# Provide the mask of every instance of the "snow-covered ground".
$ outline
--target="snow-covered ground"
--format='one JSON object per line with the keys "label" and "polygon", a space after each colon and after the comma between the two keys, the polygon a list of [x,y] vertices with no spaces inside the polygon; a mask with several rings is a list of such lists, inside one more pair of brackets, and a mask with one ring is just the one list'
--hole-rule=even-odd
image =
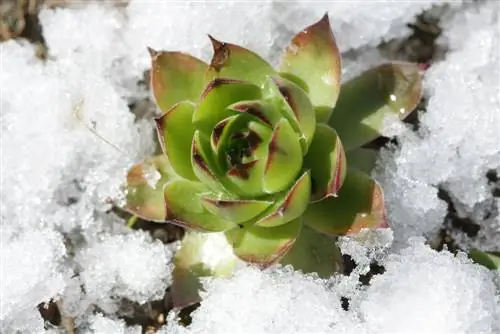
{"label": "snow-covered ground", "polygon": [[[446,192],[458,217],[468,219],[481,228],[475,237],[453,228],[452,237],[462,249],[476,248],[489,251],[500,251],[500,198],[492,195],[500,186],[500,42],[499,3],[495,0],[470,3],[432,0],[394,1],[206,1],[132,1],[126,6],[114,6],[109,3],[79,4],[66,9],[42,10],[40,20],[50,56],[44,62],[35,56],[35,47],[20,39],[0,43],[1,238],[0,333],[44,333],[44,324],[37,307],[40,303],[57,300],[64,317],[71,317],[79,333],[141,333],[140,327],[126,327],[120,305],[123,299],[140,303],[160,299],[171,282],[171,260],[175,248],[153,239],[145,232],[127,230],[124,221],[110,211],[112,203],[122,200],[121,186],[128,166],[151,154],[156,147],[151,118],[137,119],[128,106],[149,96],[141,80],[150,63],[146,47],[185,51],[208,60],[211,52],[207,32],[219,39],[245,45],[275,63],[290,37],[328,11],[344,60],[345,78],[385,58],[375,47],[383,41],[410,35],[408,25],[423,11],[447,2],[440,24],[444,31],[437,43],[447,52],[427,70],[424,84],[428,110],[422,112],[418,129],[398,126],[398,145],[383,149],[374,175],[385,189],[392,232],[374,232],[340,240],[342,249],[360,264],[350,275],[323,280],[284,268],[275,268],[262,272],[246,266],[230,278],[206,280],[204,298],[188,329],[177,323],[174,311],[168,315],[169,322],[159,332],[169,333],[500,333],[500,275],[470,262],[464,253],[435,252],[427,245],[447,223],[448,204],[437,195]],[[373,258],[386,268],[384,274],[375,276],[368,287],[357,282]],[[349,301],[348,311],[342,308],[340,296]]]}

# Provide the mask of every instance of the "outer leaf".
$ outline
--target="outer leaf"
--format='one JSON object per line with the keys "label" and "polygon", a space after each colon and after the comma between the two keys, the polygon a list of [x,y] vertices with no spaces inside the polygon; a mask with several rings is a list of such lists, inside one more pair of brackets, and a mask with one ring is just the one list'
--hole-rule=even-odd
{"label": "outer leaf", "polygon": [[165,51],[159,52],[149,48],[152,61],[151,78],[151,83],[154,97],[157,104],[164,113],[175,104],[181,101],[187,100],[197,102],[204,88],[210,77],[207,71],[209,66],[202,61],[188,54],[177,52],[167,52]]}
{"label": "outer leaf", "polygon": [[151,221],[162,222],[166,221],[167,213],[164,200],[163,190],[165,183],[170,180],[177,177],[170,164],[166,156],[160,155],[161,156],[151,157],[146,159],[142,162],[133,166],[129,171],[127,177],[127,190],[126,205],[125,209],[143,219]]}
{"label": "outer leaf", "polygon": [[380,136],[388,123],[398,119],[403,120],[417,105],[420,100],[422,92],[421,74],[417,64],[405,63],[393,63],[382,65],[364,72],[359,76],[345,83],[342,87],[338,102],[328,123],[336,129],[347,151],[361,146]]}
{"label": "outer leaf", "polygon": [[304,158],[304,166],[311,169],[314,188],[312,196],[312,201],[317,201],[330,196],[336,197],[344,181],[346,173],[346,159],[342,144],[336,132],[326,124],[318,124],[314,138],[307,154]]}
{"label": "outer leaf", "polygon": [[218,217],[232,222],[239,223],[247,221],[255,217],[261,213],[273,203],[269,201],[253,200],[231,200],[215,199],[207,196],[202,198],[202,202],[206,209]]}
{"label": "outer leaf", "polygon": [[209,83],[203,93],[198,107],[193,116],[193,122],[198,129],[209,135],[216,124],[225,118],[230,116],[235,113],[226,107],[240,101],[247,100],[260,99],[261,95],[259,87],[253,84],[229,79],[220,78],[214,80]]}
{"label": "outer leaf", "polygon": [[342,255],[336,243],[334,238],[318,232],[309,227],[304,225],[298,238],[287,254],[282,259],[280,263],[284,265],[292,265],[295,270],[300,270],[305,273],[317,273],[322,278],[329,278],[336,273],[342,272]]}
{"label": "outer leaf", "polygon": [[301,229],[301,219],[299,218],[280,226],[269,228],[254,226],[248,226],[241,228],[236,228],[226,232],[227,240],[233,247],[236,256],[243,260],[257,265],[263,268],[267,267],[281,259],[293,245],[299,234]]}
{"label": "outer leaf", "polygon": [[482,265],[487,268],[493,270],[500,270],[500,253],[487,252],[483,252],[475,249],[473,249],[469,251],[469,255],[472,260],[477,263]]}
{"label": "outer leaf", "polygon": [[265,80],[267,76],[271,76],[276,73],[270,64],[268,63],[257,54],[243,47],[236,45],[219,41],[209,35],[214,50],[214,54],[210,66],[216,73],[217,77],[222,77],[240,80],[244,80],[259,85]]}
{"label": "outer leaf", "polygon": [[[311,100],[314,106],[321,106],[330,108],[334,107],[339,93],[341,73],[341,57],[333,35],[328,17],[326,14],[318,22],[306,28],[295,36],[283,54],[280,66],[280,71],[287,72],[296,75],[307,83]],[[325,122],[328,118],[317,120]]]}
{"label": "outer leaf", "polygon": [[302,167],[303,156],[301,147],[296,134],[288,121],[283,118],[277,125],[273,132],[268,148],[268,156],[265,168],[263,183],[263,189],[268,193],[274,193],[282,191],[288,188],[294,182],[297,175]]}
{"label": "outer leaf", "polygon": [[367,175],[362,172],[349,168],[343,185],[339,193],[338,197],[329,197],[319,202],[310,204],[307,208],[304,214],[304,223],[321,232],[336,235],[351,234],[359,232],[363,228],[371,228],[388,227],[387,223],[382,190],[378,184]]}
{"label": "outer leaf", "polygon": [[[200,278],[212,276],[223,277],[230,275],[238,260],[234,255],[228,254],[217,263],[211,266],[204,262],[207,242],[213,247],[213,243],[219,241],[219,234],[215,233],[201,233],[193,231],[188,231],[182,240],[180,249],[176,253],[174,259],[174,268],[172,274],[172,296],[174,307],[180,309],[201,301],[199,294],[202,289]],[[218,258],[225,254],[218,253]]]}
{"label": "outer leaf", "polygon": [[216,232],[229,230],[237,225],[233,222],[227,221],[210,213],[202,204],[201,197],[206,195],[209,191],[207,187],[201,183],[182,179],[178,179],[166,184],[164,192],[165,201],[167,209],[167,218],[174,223],[186,227],[208,231]]}
{"label": "outer leaf", "polygon": [[349,167],[355,168],[368,174],[371,174],[371,172],[375,166],[377,161],[378,153],[380,153],[376,150],[364,148],[356,148],[346,153],[347,162]]}
{"label": "outer leaf", "polygon": [[186,101],[178,103],[160,118],[156,120],[157,130],[163,152],[167,155],[173,167],[178,174],[185,178],[193,180],[198,180],[193,171],[191,163],[191,149],[193,137],[195,130],[191,122],[192,117],[195,107],[193,103]]}
{"label": "outer leaf", "polygon": [[255,223],[256,226],[271,227],[282,225],[301,216],[309,203],[311,192],[311,183],[310,172],[308,171],[301,176],[290,190],[279,200],[271,207],[267,210],[267,214]]}

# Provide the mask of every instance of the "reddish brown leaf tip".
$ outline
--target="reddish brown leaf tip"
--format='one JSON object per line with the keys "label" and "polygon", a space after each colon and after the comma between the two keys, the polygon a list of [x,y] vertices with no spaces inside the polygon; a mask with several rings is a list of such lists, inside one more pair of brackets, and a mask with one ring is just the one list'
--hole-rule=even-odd
{"label": "reddish brown leaf tip", "polygon": [[235,83],[241,83],[244,81],[226,78],[217,78],[208,83],[201,95],[201,99],[205,98],[208,93],[219,86],[226,84]]}
{"label": "reddish brown leaf tip", "polygon": [[157,51],[150,47],[147,47],[148,52],[152,60],[156,59],[160,53],[160,52]]}
{"label": "reddish brown leaf tip", "polygon": [[209,67],[214,68],[217,73],[224,67],[230,56],[230,48],[226,43],[219,41],[212,36],[208,35],[212,44],[214,53]]}

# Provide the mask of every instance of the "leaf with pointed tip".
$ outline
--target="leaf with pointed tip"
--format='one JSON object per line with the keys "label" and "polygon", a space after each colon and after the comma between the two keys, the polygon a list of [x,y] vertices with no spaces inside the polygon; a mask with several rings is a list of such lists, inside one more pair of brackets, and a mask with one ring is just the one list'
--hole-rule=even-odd
{"label": "leaf with pointed tip", "polygon": [[220,172],[216,161],[211,150],[209,140],[205,138],[201,132],[197,130],[194,134],[192,142],[191,153],[191,163],[194,173],[200,181],[211,189],[217,191],[224,191],[224,186],[221,182],[220,176]]}
{"label": "leaf with pointed tip", "polygon": [[371,173],[376,164],[379,152],[376,150],[365,148],[360,147],[347,152],[346,153],[346,157],[348,166],[355,168],[368,174],[372,174]]}
{"label": "leaf with pointed tip", "polygon": [[204,253],[205,244],[214,242],[212,238],[217,238],[216,233],[202,233],[190,230],[186,234],[182,239],[180,247],[175,254],[173,262],[174,266],[172,273],[172,287],[171,287],[173,306],[180,309],[202,301],[199,292],[203,290],[200,278],[209,277],[225,277],[230,275],[238,260],[234,255],[228,256],[220,261],[214,266],[211,267],[203,261],[206,256]]}
{"label": "leaf with pointed tip", "polygon": [[263,182],[263,188],[266,193],[273,193],[283,191],[289,187],[294,182],[297,175],[302,167],[303,156],[301,147],[296,134],[288,121],[284,117],[277,125],[274,130],[268,146],[268,155],[265,167]]}
{"label": "leaf with pointed tip", "polygon": [[305,210],[309,203],[311,192],[311,181],[310,172],[306,171],[297,181],[289,191],[283,195],[283,198],[276,201],[277,202],[266,211],[266,214],[255,223],[256,226],[271,227],[282,225],[301,216]]}
{"label": "leaf with pointed tip", "polygon": [[243,113],[251,115],[257,119],[261,122],[271,127],[275,125],[282,117],[279,111],[274,108],[268,103],[261,100],[254,100],[252,101],[240,101],[228,107],[230,109],[235,111],[239,113]]}
{"label": "leaf with pointed tip", "polygon": [[202,202],[206,209],[215,215],[223,219],[237,223],[245,222],[257,216],[270,206],[274,202],[268,201],[244,199],[237,200],[221,199],[215,199],[212,197],[206,196],[202,198]]}
{"label": "leaf with pointed tip", "polygon": [[227,107],[237,102],[244,100],[249,100],[260,99],[261,95],[260,88],[254,84],[230,79],[219,78],[210,82],[202,94],[198,107],[193,115],[193,122],[196,128],[209,135],[218,122],[234,114],[234,112]]}
{"label": "leaf with pointed tip", "polygon": [[328,124],[336,129],[347,151],[361,146],[380,136],[384,130],[384,126],[388,126],[392,122],[406,118],[415,108],[421,99],[422,87],[420,70],[417,64],[407,63],[389,63],[371,69],[342,85],[338,101],[330,118]]}
{"label": "leaf with pointed tip", "polygon": [[305,273],[317,273],[319,277],[327,279],[337,273],[341,272],[343,261],[341,252],[336,244],[336,239],[318,232],[304,224],[298,238],[287,254],[281,259],[280,264],[285,265],[292,265],[295,270],[300,270]]}
{"label": "leaf with pointed tip", "polygon": [[235,166],[228,170],[226,177],[237,189],[233,191],[241,196],[252,197],[266,195],[266,193],[262,186],[262,182],[265,169],[266,161],[262,159],[260,160],[255,160]]}
{"label": "leaf with pointed tip", "polygon": [[387,222],[382,189],[378,184],[366,174],[355,169],[349,168],[343,185],[337,197],[328,197],[323,200],[309,205],[303,215],[304,223],[321,232],[334,235],[354,234],[365,228],[379,228],[388,226]]}
{"label": "leaf with pointed tip", "polygon": [[313,182],[313,186],[312,201],[318,201],[326,197],[336,197],[344,181],[346,173],[346,162],[345,153],[343,149],[342,144],[335,130],[325,124],[319,123],[317,127],[314,138],[307,154],[304,158],[304,167],[311,169],[311,175]]}
{"label": "leaf with pointed tip", "polygon": [[229,43],[221,42],[209,35],[214,51],[210,67],[217,75],[215,76],[247,81],[259,85],[264,81],[267,76],[271,76],[276,73],[270,64],[268,63],[257,54],[247,49],[237,45]]}
{"label": "leaf with pointed tip", "polygon": [[145,220],[159,222],[165,222],[167,214],[163,193],[163,189],[166,182],[170,180],[178,177],[172,168],[166,156],[162,155],[153,157],[146,159],[142,162],[133,166],[129,171],[127,177],[127,181],[126,210]]}
{"label": "leaf with pointed tip", "polygon": [[289,121],[297,135],[300,142],[303,153],[305,154],[312,140],[316,126],[316,115],[310,100],[305,91],[291,81],[278,77],[272,77],[265,81],[263,85],[263,91],[264,99],[277,110],[281,111],[282,115]]}
{"label": "leaf with pointed tip", "polygon": [[341,67],[341,58],[329,21],[328,16],[325,14],[319,21],[308,27],[294,36],[290,44],[283,53],[279,69],[284,72],[290,73],[302,79],[307,85],[309,89],[309,96],[314,106],[323,106],[331,108],[335,106],[340,89]]}
{"label": "leaf with pointed tip", "polygon": [[208,71],[208,65],[202,61],[188,54],[178,52],[156,51],[149,49],[151,56],[152,63],[151,74],[151,84],[155,101],[162,111],[165,112],[178,102],[188,100],[193,102],[197,102],[206,84],[210,78]]}
{"label": "leaf with pointed tip", "polygon": [[192,180],[198,180],[193,171],[191,163],[191,151],[192,141],[195,130],[191,120],[196,105],[188,101],[184,101],[176,104],[160,118],[156,120],[157,132],[163,152],[167,155],[172,166],[177,173],[183,177]]}
{"label": "leaf with pointed tip", "polygon": [[500,270],[500,253],[488,252],[486,252],[480,251],[476,249],[471,249],[469,252],[469,257],[475,262],[491,270]]}
{"label": "leaf with pointed tip", "polygon": [[225,231],[233,228],[236,224],[216,216],[209,212],[202,203],[201,197],[205,196],[210,193],[209,189],[202,183],[183,179],[179,179],[166,183],[164,190],[165,203],[167,210],[167,219],[178,225],[190,228],[214,232]]}
{"label": "leaf with pointed tip", "polygon": [[301,227],[301,218],[298,218],[286,224],[270,228],[255,226],[255,225],[236,228],[226,232],[226,236],[229,242],[233,247],[236,256],[244,261],[255,264],[262,268],[265,268],[280,260],[288,251],[292,246],[300,233]]}

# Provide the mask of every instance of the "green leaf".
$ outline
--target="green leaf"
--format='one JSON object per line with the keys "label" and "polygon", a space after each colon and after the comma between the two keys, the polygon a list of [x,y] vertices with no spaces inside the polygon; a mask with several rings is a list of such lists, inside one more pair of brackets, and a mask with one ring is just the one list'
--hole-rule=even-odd
{"label": "green leaf", "polygon": [[173,304],[174,308],[183,308],[201,301],[199,293],[203,289],[200,278],[209,277],[226,277],[230,275],[237,262],[237,258],[233,256],[225,258],[214,266],[210,267],[203,261],[206,256],[204,253],[205,244],[213,242],[214,234],[210,233],[201,233],[194,231],[188,231],[182,240],[180,248],[176,252],[173,262],[174,266],[172,273],[172,284],[171,288]]}
{"label": "green leaf", "polygon": [[291,43],[283,53],[279,69],[281,71],[293,74],[305,81],[309,89],[309,96],[314,106],[334,107],[340,90],[341,66],[341,58],[329,21],[328,16],[325,14],[322,19],[302,31],[292,38]]}
{"label": "green leaf", "polygon": [[304,214],[304,223],[321,232],[334,235],[353,234],[358,232],[364,228],[372,228],[387,227],[386,215],[382,190],[378,184],[366,174],[355,169],[349,168],[343,185],[337,197],[328,197],[323,200],[309,205]]}
{"label": "green leaf", "polygon": [[191,149],[193,137],[195,130],[191,121],[195,106],[192,102],[184,101],[176,104],[160,118],[156,120],[157,130],[163,152],[167,155],[172,166],[177,173],[183,177],[192,180],[198,180],[193,171],[191,163]]}
{"label": "green leaf", "polygon": [[500,270],[500,253],[487,252],[483,252],[475,249],[471,249],[469,252],[469,257],[475,262],[489,269],[494,270]]}
{"label": "green leaf", "polygon": [[290,109],[286,108],[285,110],[291,110],[300,130],[300,136],[299,138],[303,144],[303,152],[306,152],[313,138],[316,127],[316,115],[312,104],[306,92],[296,84],[283,78],[277,77],[274,80],[282,96],[286,101],[290,107]]}
{"label": "green leaf", "polygon": [[173,170],[166,156],[162,155],[153,157],[146,159],[142,162],[133,166],[129,171],[127,177],[127,192],[125,209],[144,220],[160,222],[165,222],[167,215],[164,199],[163,191],[165,183],[170,180],[178,177]]}
{"label": "green leaf", "polygon": [[220,177],[220,172],[216,161],[210,146],[209,140],[203,136],[201,132],[197,130],[193,137],[191,153],[191,163],[194,173],[200,181],[214,191],[224,191],[225,188]]}
{"label": "green leaf", "polygon": [[385,126],[397,120],[402,120],[414,110],[420,100],[422,92],[421,74],[417,64],[405,63],[389,63],[371,69],[342,85],[339,98],[328,124],[336,129],[347,151],[361,146],[380,136]]}
{"label": "green leaf", "polygon": [[187,100],[197,102],[206,84],[210,78],[208,71],[208,65],[202,61],[188,54],[178,52],[156,51],[152,49],[148,49],[150,53],[152,62],[151,75],[151,83],[153,94],[157,104],[163,112],[168,111],[176,103]]}
{"label": "green leaf", "polygon": [[335,130],[325,124],[319,123],[317,127],[314,138],[307,154],[304,158],[304,167],[311,169],[311,175],[313,182],[314,191],[312,195],[312,200],[317,201],[330,196],[336,197],[344,181],[346,173],[346,159],[342,144]]}
{"label": "green leaf", "polygon": [[202,198],[202,202],[206,209],[218,217],[232,222],[239,223],[247,221],[257,216],[270,206],[273,202],[269,201],[255,200],[235,200],[217,199],[206,196]]}
{"label": "green leaf", "polygon": [[257,54],[243,47],[236,45],[219,41],[209,35],[213,48],[214,52],[210,66],[211,70],[215,72],[217,77],[223,77],[233,79],[242,80],[259,85],[265,80],[267,76],[271,76],[276,73],[270,64],[268,63]]}
{"label": "green leaf", "polygon": [[327,279],[333,275],[342,271],[342,255],[337,245],[334,238],[318,232],[303,224],[301,232],[298,238],[287,254],[284,256],[280,262],[283,265],[292,265],[295,270],[300,270],[305,273],[317,273],[319,277]]}
{"label": "green leaf", "polygon": [[376,164],[379,152],[376,150],[365,148],[360,147],[347,152],[346,153],[347,162],[349,167],[355,168],[368,174],[372,174],[371,173]]}
{"label": "green leaf", "polygon": [[271,227],[282,225],[301,216],[305,210],[309,203],[311,192],[311,180],[310,173],[308,170],[300,177],[290,190],[283,195],[282,198],[277,200],[275,204],[266,210],[266,214],[255,223],[256,226]]}
{"label": "green leaf", "polygon": [[278,111],[289,121],[297,135],[303,152],[305,154],[313,137],[316,125],[315,113],[312,105],[305,91],[292,82],[280,77],[271,77],[266,80],[262,86],[264,100],[273,107],[273,109]]}
{"label": "green leaf", "polygon": [[270,228],[255,226],[238,227],[226,232],[226,236],[229,242],[233,247],[236,256],[244,261],[255,264],[263,268],[265,268],[280,260],[292,246],[300,233],[301,227],[301,218],[298,218],[286,224]]}
{"label": "green leaf", "polygon": [[234,222],[228,221],[214,215],[208,211],[202,203],[201,198],[209,194],[209,189],[201,183],[183,179],[178,179],[166,184],[164,191],[165,205],[167,209],[167,219],[178,225],[190,228],[214,232],[226,231],[236,226]]}
{"label": "green leaf", "polygon": [[288,121],[284,117],[277,125],[273,132],[271,139],[268,146],[268,157],[265,166],[263,185],[264,191],[271,194],[282,191],[291,186],[301,169],[303,160],[302,151],[297,135]]}
{"label": "green leaf", "polygon": [[243,100],[249,100],[260,99],[261,95],[260,88],[253,84],[246,82],[238,81],[230,79],[219,78],[210,82],[202,94],[198,107],[194,113],[193,118],[193,122],[196,128],[202,131],[207,135],[211,134],[212,130],[218,122],[234,114],[234,112],[226,107]]}

